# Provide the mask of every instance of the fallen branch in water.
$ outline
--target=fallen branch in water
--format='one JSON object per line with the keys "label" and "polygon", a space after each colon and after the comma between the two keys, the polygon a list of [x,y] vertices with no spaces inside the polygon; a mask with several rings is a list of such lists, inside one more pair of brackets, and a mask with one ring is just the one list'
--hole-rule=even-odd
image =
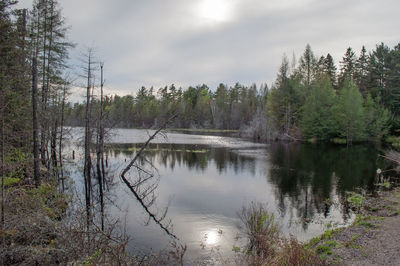
{"label": "fallen branch in water", "polygon": [[[178,240],[179,240],[177,236],[170,232],[168,228],[162,222],[166,215],[166,210],[161,217],[162,218],[157,218],[156,214],[155,214],[150,210],[150,206],[154,203],[155,199],[154,192],[158,184],[152,184],[140,194],[139,187],[141,185],[154,176],[140,167],[134,164],[135,163],[152,140],[174,119],[177,115],[174,115],[165,122],[159,129],[155,131],[143,145],[139,151],[137,152],[135,156],[122,172],[120,176],[126,185],[138,201],[145,211],[149,216],[149,220],[153,220],[163,230],[170,236]],[[129,181],[125,176],[131,169],[133,166],[144,173],[149,174],[150,177],[142,179],[132,185]],[[146,204],[146,200],[148,201]]]}

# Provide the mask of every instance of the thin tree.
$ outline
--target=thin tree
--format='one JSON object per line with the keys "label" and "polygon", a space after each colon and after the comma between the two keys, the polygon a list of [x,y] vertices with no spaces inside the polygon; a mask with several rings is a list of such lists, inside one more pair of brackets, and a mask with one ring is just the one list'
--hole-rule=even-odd
{"label": "thin tree", "polygon": [[40,186],[41,182],[40,167],[40,163],[39,140],[39,133],[38,110],[38,89],[37,66],[37,62],[36,57],[32,57],[32,105],[33,139],[33,146],[34,168],[34,178],[36,186]]}
{"label": "thin tree", "polygon": [[103,114],[103,88],[104,84],[103,75],[103,69],[104,65],[102,62],[100,65],[101,72],[100,91],[100,104],[98,122],[98,126],[97,149],[97,173],[99,192],[100,199],[101,217],[101,230],[104,231],[104,195],[103,191],[104,171],[104,137]]}
{"label": "thin tree", "polygon": [[93,52],[90,48],[87,55],[87,69],[85,69],[86,73],[87,82],[86,93],[86,98],[85,121],[85,131],[84,154],[84,171],[85,195],[87,218],[87,230],[89,231],[91,220],[91,192],[92,188],[91,179],[91,167],[92,167],[90,150],[91,146],[92,139],[91,130],[91,123],[90,119],[91,115],[90,113],[91,105],[91,99],[92,77],[92,68],[93,60],[92,62]]}

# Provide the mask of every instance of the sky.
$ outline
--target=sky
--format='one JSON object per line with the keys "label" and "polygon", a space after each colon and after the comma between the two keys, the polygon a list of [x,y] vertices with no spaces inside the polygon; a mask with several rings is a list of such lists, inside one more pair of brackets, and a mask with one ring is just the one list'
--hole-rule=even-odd
{"label": "sky", "polygon": [[[337,66],[349,46],[358,54],[364,44],[369,52],[382,42],[392,48],[400,42],[399,16],[400,0],[338,0],[332,1],[310,0],[108,0],[58,0],[67,23],[70,27],[69,40],[77,44],[70,54],[70,63],[75,75],[79,74],[80,57],[89,48],[93,48],[99,61],[103,61],[108,94],[134,94],[142,86],[158,88],[170,84],[185,88],[191,85],[207,84],[213,91],[220,82],[231,86],[237,82],[246,85],[267,83],[270,87],[274,81],[284,53],[291,61],[294,54],[297,61],[308,43],[317,57],[331,53]],[[32,0],[19,0],[18,7],[32,7]],[[79,93],[74,93],[75,100],[80,97]]]}

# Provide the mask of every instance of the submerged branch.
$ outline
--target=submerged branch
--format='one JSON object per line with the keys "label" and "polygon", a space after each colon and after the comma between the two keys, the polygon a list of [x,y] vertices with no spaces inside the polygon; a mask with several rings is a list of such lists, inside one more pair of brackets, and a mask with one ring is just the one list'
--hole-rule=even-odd
{"label": "submerged branch", "polygon": [[121,179],[122,178],[124,182],[139,202],[143,208],[152,220],[162,228],[167,234],[176,239],[178,239],[179,238],[169,231],[169,229],[162,224],[162,219],[158,219],[155,214],[154,214],[149,210],[148,206],[144,203],[143,198],[141,198],[135,189],[125,177],[126,176],[121,175]]}
{"label": "submerged branch", "polygon": [[[162,130],[177,116],[175,115],[169,119],[152,135],[149,138],[143,145],[139,151],[137,152],[135,156],[123,171],[120,175],[123,181],[138,201],[148,215],[150,220],[151,219],[164,231],[170,236],[179,241],[178,237],[173,234],[162,222],[166,216],[166,212],[164,212],[161,218],[157,218],[156,214],[151,211],[149,207],[152,206],[155,200],[154,191],[157,187],[158,184],[153,184],[143,191],[145,192],[140,192],[139,186],[141,185],[152,177],[154,177],[150,173],[135,165],[135,163],[149,144],[156,136]],[[134,167],[143,172],[149,174],[150,177],[140,180],[133,185],[129,181],[125,176],[132,167]],[[149,202],[149,195],[153,195],[152,196]]]}

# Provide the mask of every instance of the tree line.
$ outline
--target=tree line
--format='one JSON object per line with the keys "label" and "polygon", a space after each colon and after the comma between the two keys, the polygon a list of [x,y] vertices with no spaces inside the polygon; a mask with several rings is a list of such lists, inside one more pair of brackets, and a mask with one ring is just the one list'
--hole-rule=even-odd
{"label": "tree line", "polygon": [[17,1],[9,0],[1,0],[0,5],[0,97],[2,164],[2,176],[16,176],[20,175],[33,179],[37,187],[41,182],[43,169],[47,169],[46,176],[51,177],[56,176],[61,182],[64,180],[62,170],[62,146],[64,118],[64,109],[70,84],[66,74],[69,49],[74,46],[67,38],[68,28],[61,13],[61,8],[56,0],[34,0],[31,10],[14,8]]}
{"label": "tree line", "polygon": [[[180,117],[171,125],[176,128],[208,128],[241,130],[245,135],[260,139],[303,139],[326,140],[341,138],[351,141],[379,140],[389,132],[396,133],[400,128],[400,44],[391,49],[382,42],[373,51],[367,52],[363,45],[358,56],[349,46],[339,64],[339,70],[330,54],[318,58],[313,52],[310,45],[307,45],[299,60],[293,59],[291,63],[284,55],[275,83],[269,88],[266,84],[246,86],[238,83],[231,87],[221,83],[214,91],[206,85],[190,86],[185,90],[174,85],[166,86],[158,89],[142,87],[135,95],[105,97],[104,103],[110,126],[123,127],[148,128],[159,124],[172,114],[176,114]],[[67,125],[84,126],[84,104],[69,103],[66,108]]]}
{"label": "tree line", "polygon": [[[4,229],[5,181],[13,178],[40,187],[43,181],[53,183],[64,193],[65,186],[63,145],[65,137],[65,117],[69,90],[73,83],[68,73],[70,70],[68,66],[69,50],[75,46],[68,38],[68,28],[57,0],[34,0],[31,9],[15,9],[16,0],[0,0],[0,137],[1,185],[1,224]],[[85,111],[84,170],[85,197],[87,217],[87,233],[94,222],[92,210],[98,204],[101,215],[101,230],[104,231],[104,196],[105,184],[104,147],[105,130],[103,100],[103,63],[94,60],[93,51],[89,49],[84,56],[81,75],[85,81],[84,87],[87,92]],[[94,87],[99,87],[100,94],[96,99],[97,103],[96,108],[92,107]],[[101,84],[95,86],[94,79],[96,71],[101,77]],[[100,195],[94,199],[94,193]]]}

